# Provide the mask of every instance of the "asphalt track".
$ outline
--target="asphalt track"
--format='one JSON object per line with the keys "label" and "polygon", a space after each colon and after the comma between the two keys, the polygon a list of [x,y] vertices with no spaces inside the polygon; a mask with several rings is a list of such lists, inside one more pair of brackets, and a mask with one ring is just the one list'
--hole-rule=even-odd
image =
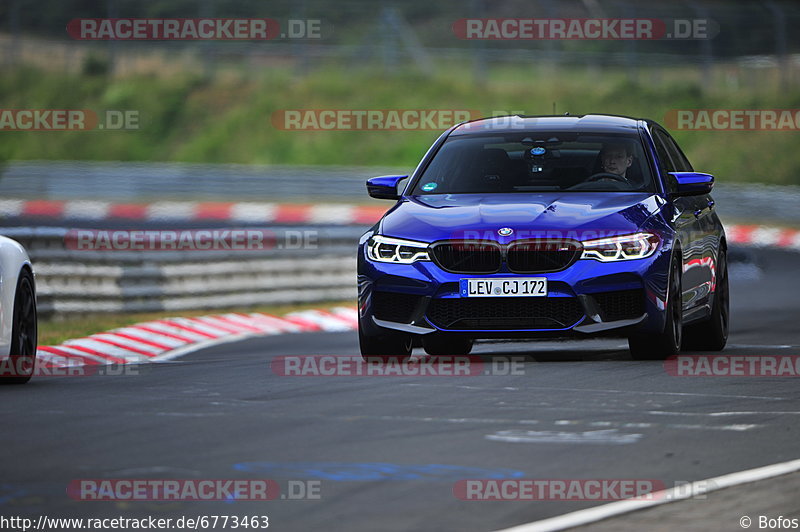
{"label": "asphalt track", "polygon": [[[1,516],[98,517],[171,517],[213,515],[269,515],[270,530],[492,530],[546,518],[603,503],[594,501],[461,501],[452,494],[457,480],[496,477],[551,479],[656,479],[670,487],[676,482],[703,479],[800,457],[800,388],[792,377],[679,377],[668,375],[662,362],[631,362],[623,341],[610,339],[580,342],[482,343],[474,353],[498,357],[525,356],[521,374],[448,377],[288,377],[274,374],[269,362],[279,355],[356,354],[357,338],[352,332],[273,336],[216,346],[167,363],[143,367],[138,375],[37,378],[24,387],[0,387],[2,466],[0,509]],[[787,251],[738,251],[731,253],[732,330],[726,355],[800,355],[800,313],[796,273],[800,255]],[[72,479],[164,479],[274,479],[286,495],[290,481],[319,481],[320,498],[311,500],[185,502],[75,501],[65,491]],[[738,515],[716,516],[720,530],[738,530]],[[659,522],[668,526],[671,511],[665,506]]]}

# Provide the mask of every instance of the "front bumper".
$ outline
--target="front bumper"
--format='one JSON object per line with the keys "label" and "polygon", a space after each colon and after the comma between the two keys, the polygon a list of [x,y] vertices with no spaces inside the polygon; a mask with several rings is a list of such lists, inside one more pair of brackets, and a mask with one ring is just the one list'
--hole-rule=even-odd
{"label": "front bumper", "polygon": [[[433,262],[421,261],[406,265],[375,262],[366,257],[362,246],[359,250],[359,317],[361,327],[373,334],[389,329],[420,335],[441,331],[477,338],[545,337],[600,335],[625,336],[633,332],[660,332],[664,329],[669,251],[662,249],[645,259],[603,263],[595,260],[581,259],[562,271],[539,274],[521,275],[502,270],[493,274],[458,274],[445,271]],[[462,298],[459,292],[459,281],[464,278],[525,277],[532,276],[548,278],[548,296],[532,298]]]}

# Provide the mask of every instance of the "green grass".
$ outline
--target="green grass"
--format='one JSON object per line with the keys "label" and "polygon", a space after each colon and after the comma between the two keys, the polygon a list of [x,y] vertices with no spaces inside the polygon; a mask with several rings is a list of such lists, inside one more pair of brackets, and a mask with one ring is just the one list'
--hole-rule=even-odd
{"label": "green grass", "polygon": [[328,309],[340,306],[356,306],[354,301],[335,302],[289,305],[275,305],[244,309],[179,311],[165,312],[85,315],[61,317],[57,319],[40,320],[39,324],[38,339],[39,345],[57,345],[69,339],[84,337],[93,334],[148,321],[178,316],[185,317],[190,317],[231,312],[260,312],[280,316],[295,311],[311,309]]}
{"label": "green grass", "polygon": [[[299,79],[289,67],[274,67],[257,71],[221,70],[208,81],[188,71],[108,79],[97,76],[76,76],[30,69],[8,70],[0,78],[0,108],[28,108],[133,109],[141,114],[139,131],[41,132],[3,132],[0,159],[64,159],[320,165],[369,165],[412,169],[439,131],[325,131],[282,131],[270,123],[273,112],[286,109],[473,109],[488,115],[501,110],[550,115],[555,102],[558,114],[598,112],[650,117],[662,122],[670,109],[719,108],[750,109],[800,108],[800,90],[778,90],[775,80],[766,74],[755,82],[746,77],[732,82],[722,68],[705,91],[695,69],[642,73],[635,82],[619,70],[490,67],[486,79],[474,80],[468,65],[448,65],[431,78],[402,70],[387,76],[382,70],[347,65],[329,66]],[[795,132],[743,132],[673,131],[698,170],[715,173],[720,181],[800,184],[800,153]]]}

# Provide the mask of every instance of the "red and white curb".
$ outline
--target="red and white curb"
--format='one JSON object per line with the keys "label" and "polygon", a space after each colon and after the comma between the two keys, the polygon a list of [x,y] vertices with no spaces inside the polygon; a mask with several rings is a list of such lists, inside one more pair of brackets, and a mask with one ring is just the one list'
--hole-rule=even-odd
{"label": "red and white curb", "polygon": [[726,235],[729,243],[759,247],[775,247],[800,251],[800,230],[766,225],[725,225]]}
{"label": "red and white curb", "polygon": [[240,202],[157,202],[148,204],[126,203],[117,203],[102,201],[82,201],[22,200],[0,200],[0,217],[35,217],[53,220],[123,220],[156,222],[165,221],[224,221],[246,223],[309,224],[334,224],[338,225],[357,224],[373,224],[387,211],[388,206],[367,206],[340,204],[295,204]]}
{"label": "red and white curb", "polygon": [[67,341],[57,346],[40,346],[37,352],[37,363],[46,368],[61,368],[88,365],[131,364],[166,361],[203,348],[251,337],[303,332],[356,330],[357,324],[357,309],[349,307],[338,307],[328,310],[307,310],[290,313],[280,317],[262,313],[232,313],[189,318],[169,318],[141,323]]}

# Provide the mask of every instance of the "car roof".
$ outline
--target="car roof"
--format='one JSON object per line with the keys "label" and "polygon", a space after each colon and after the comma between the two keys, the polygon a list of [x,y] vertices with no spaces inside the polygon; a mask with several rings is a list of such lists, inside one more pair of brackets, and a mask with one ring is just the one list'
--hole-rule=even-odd
{"label": "car roof", "polygon": [[653,122],[649,120],[625,116],[598,114],[588,114],[586,115],[562,115],[558,116],[550,115],[533,116],[529,115],[510,115],[472,120],[458,125],[451,131],[450,136],[492,133],[525,132],[543,131],[550,132],[601,133],[629,133],[634,132],[648,124]]}

